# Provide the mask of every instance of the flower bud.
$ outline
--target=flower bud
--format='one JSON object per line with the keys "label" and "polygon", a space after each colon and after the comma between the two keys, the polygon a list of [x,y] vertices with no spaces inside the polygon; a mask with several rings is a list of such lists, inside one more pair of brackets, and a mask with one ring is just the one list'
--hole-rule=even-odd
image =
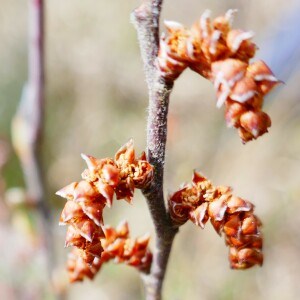
{"label": "flower bud", "polygon": [[232,30],[228,33],[226,42],[231,52],[231,53],[235,55],[233,57],[241,60],[246,62],[255,55],[256,49],[257,48],[255,44],[251,42],[252,37],[253,39],[254,33],[252,32],[246,32],[238,29],[236,30]]}
{"label": "flower bud", "polygon": [[280,82],[274,75],[270,69],[263,61],[259,60],[249,65],[247,72],[257,83],[259,87],[262,94],[265,95],[271,91],[273,87],[274,87],[280,83]]}
{"label": "flower bud", "polygon": [[267,130],[271,125],[271,121],[269,116],[265,113],[261,111],[248,111],[241,116],[240,121],[241,127],[247,132],[251,134],[252,138],[256,139],[257,138],[269,130]]}
{"label": "flower bud", "polygon": [[240,125],[240,116],[246,112],[246,109],[244,105],[238,102],[230,100],[228,100],[226,101],[225,112],[225,117],[226,123],[228,127],[234,127],[238,128]]}

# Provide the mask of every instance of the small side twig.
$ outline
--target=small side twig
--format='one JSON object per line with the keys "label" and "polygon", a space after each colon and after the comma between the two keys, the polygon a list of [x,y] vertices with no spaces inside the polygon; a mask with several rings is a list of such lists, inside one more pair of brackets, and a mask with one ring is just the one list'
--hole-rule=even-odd
{"label": "small side twig", "polygon": [[173,82],[167,82],[159,73],[156,67],[155,62],[158,53],[159,43],[159,19],[163,0],[144,0],[141,5],[132,14],[132,21],[137,30],[141,53],[144,64],[145,74],[149,92],[149,110],[147,132],[147,148],[148,160],[155,168],[154,179],[150,187],[142,191],[146,198],[155,229],[156,243],[153,259],[153,263],[149,274],[143,276],[147,300],[157,300],[161,299],[162,287],[173,240],[178,230],[173,224],[170,218],[165,205],[163,190],[164,165],[165,161],[165,151],[167,136],[167,121],[169,101],[169,97],[173,86]]}
{"label": "small side twig", "polygon": [[45,81],[44,76],[44,0],[29,0],[29,21],[28,44],[28,81],[24,86],[19,106],[12,122],[12,140],[14,148],[20,160],[24,175],[28,199],[28,205],[33,208],[36,208],[40,216],[42,227],[41,235],[43,244],[47,257],[47,267],[50,280],[54,261],[53,253],[50,210],[47,203],[46,194],[46,186],[44,178],[44,172],[42,164],[41,152],[43,128],[44,112],[45,101],[44,90]]}
{"label": "small side twig", "polygon": [[42,141],[44,109],[44,32],[43,9],[43,0],[29,0],[29,20],[28,65],[28,82],[24,85],[19,106],[13,120],[12,127],[12,135],[14,148],[21,162],[26,183],[27,191],[32,205],[39,205],[44,202],[45,192],[45,185],[42,176],[40,157],[40,149]]}

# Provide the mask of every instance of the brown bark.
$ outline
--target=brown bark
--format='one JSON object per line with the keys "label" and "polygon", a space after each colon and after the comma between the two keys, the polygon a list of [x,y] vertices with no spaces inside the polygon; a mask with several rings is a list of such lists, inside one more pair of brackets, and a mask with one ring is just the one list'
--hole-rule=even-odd
{"label": "brown bark", "polygon": [[167,122],[169,101],[169,97],[173,86],[173,82],[166,82],[164,78],[160,75],[156,65],[156,58],[158,53],[159,43],[159,19],[163,0],[144,0],[140,6],[132,14],[132,20],[137,30],[140,47],[144,65],[145,74],[149,92],[149,110],[147,132],[147,152],[148,160],[154,167],[154,179],[150,187],[144,190],[143,193],[146,198],[155,229],[155,233],[156,243],[154,253],[152,266],[149,274],[143,274],[143,278],[145,286],[146,300],[158,300],[162,298],[162,288],[171,249],[174,238],[178,230],[173,224],[169,216],[165,203],[163,191],[163,184],[165,157],[165,151],[167,136]]}

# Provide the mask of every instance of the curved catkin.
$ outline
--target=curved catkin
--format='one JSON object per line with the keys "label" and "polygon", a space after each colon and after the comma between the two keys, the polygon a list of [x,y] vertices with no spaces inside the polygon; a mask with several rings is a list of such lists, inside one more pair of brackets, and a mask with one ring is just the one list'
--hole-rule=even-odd
{"label": "curved catkin", "polygon": [[209,220],[219,235],[224,235],[226,245],[229,247],[229,259],[231,268],[236,269],[246,269],[257,264],[261,266],[263,262],[262,245],[261,222],[254,213],[254,205],[248,201],[233,195],[230,187],[215,187],[203,176],[195,170],[192,182],[170,196],[168,200],[170,215],[175,224],[181,224],[189,220],[199,227],[204,228],[205,224]]}
{"label": "curved catkin", "polygon": [[135,239],[130,238],[129,234],[129,230],[127,222],[121,222],[116,229],[110,226],[104,226],[103,229],[105,237],[101,238],[102,247],[101,256],[96,256],[93,260],[89,262],[84,258],[84,254],[82,249],[74,247],[68,256],[67,266],[70,282],[82,281],[86,278],[93,279],[99,271],[103,264],[113,260],[117,263],[123,263],[134,267],[143,272],[148,272],[150,268],[152,260],[152,254],[148,247],[150,237],[148,235]]}
{"label": "curved catkin", "polygon": [[[114,158],[109,158],[99,159],[88,155],[82,154],[82,158],[86,161],[88,167],[82,174],[83,180],[69,184],[57,192],[56,194],[68,200],[65,205],[60,217],[60,225],[68,225],[65,243],[66,247],[73,246],[74,248],[69,256],[67,267],[69,274],[70,282],[81,281],[86,277],[92,279],[99,270],[101,265],[105,262],[113,258],[119,262],[124,262],[141,270],[149,270],[153,256],[148,248],[149,237],[142,238],[135,240],[129,239],[129,232],[127,223],[122,225],[116,230],[104,225],[103,218],[103,210],[107,207],[112,207],[114,197],[118,200],[123,199],[131,203],[135,188],[145,189],[153,179],[153,167],[147,162],[145,152],[138,158],[135,157],[135,153],[133,141],[132,139],[117,151]],[[117,247],[117,252],[112,252],[110,249]],[[126,236],[119,236],[126,231]]]}
{"label": "curved catkin", "polygon": [[234,127],[238,129],[239,135],[243,143],[257,138],[267,132],[271,124],[270,118],[262,109],[264,96],[270,92],[273,87],[280,83],[263,61],[249,62],[255,55],[257,47],[252,41],[254,32],[230,28],[235,10],[229,10],[226,14],[211,20],[209,11],[205,11],[197,22],[193,24],[191,28],[185,28],[182,24],[171,21],[164,22],[168,32],[168,36],[163,35],[160,41],[160,46],[157,63],[162,76],[169,80],[174,80],[187,68],[191,69],[212,82],[217,92],[217,107],[219,108],[225,104],[225,118],[228,127]]}

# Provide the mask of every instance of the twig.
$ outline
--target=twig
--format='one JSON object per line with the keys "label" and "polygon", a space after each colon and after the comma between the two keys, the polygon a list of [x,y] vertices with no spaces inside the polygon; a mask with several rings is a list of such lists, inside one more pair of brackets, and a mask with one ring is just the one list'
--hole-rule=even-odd
{"label": "twig", "polygon": [[163,183],[165,156],[165,151],[167,135],[167,122],[169,98],[173,86],[173,82],[166,82],[160,75],[156,67],[155,62],[157,56],[159,44],[159,19],[163,0],[144,0],[140,7],[135,10],[132,14],[132,21],[137,30],[140,47],[143,60],[146,79],[149,91],[149,110],[147,132],[147,152],[149,162],[153,165],[155,170],[154,179],[150,187],[142,192],[147,200],[148,205],[155,228],[156,240],[156,247],[153,258],[153,262],[149,275],[143,275],[147,300],[157,300],[161,299],[162,287],[173,240],[178,230],[172,223],[165,205],[163,190]]}
{"label": "twig", "polygon": [[42,163],[41,152],[43,128],[44,110],[45,103],[44,90],[45,81],[44,76],[44,0],[29,0],[29,21],[28,54],[28,82],[24,86],[18,109],[12,123],[12,139],[15,150],[20,160],[25,180],[28,198],[28,205],[37,209],[41,218],[42,228],[41,235],[47,259],[47,267],[50,279],[54,260],[53,253],[50,210],[46,201],[46,188]]}
{"label": "twig", "polygon": [[151,92],[154,80],[154,73],[156,72],[155,61],[158,53],[159,43],[159,21],[163,0],[143,0],[142,4],[137,8],[133,12],[131,16],[131,20],[135,27],[137,31],[141,54],[143,60],[146,79],[148,86],[149,92]]}
{"label": "twig", "polygon": [[29,32],[28,55],[28,81],[24,86],[18,109],[13,120],[12,129],[14,147],[18,155],[21,162],[25,177],[27,190],[32,204],[39,204],[44,202],[45,192],[45,185],[42,176],[40,157],[40,149],[42,140],[43,126],[44,102],[44,47],[43,0],[29,0]]}

